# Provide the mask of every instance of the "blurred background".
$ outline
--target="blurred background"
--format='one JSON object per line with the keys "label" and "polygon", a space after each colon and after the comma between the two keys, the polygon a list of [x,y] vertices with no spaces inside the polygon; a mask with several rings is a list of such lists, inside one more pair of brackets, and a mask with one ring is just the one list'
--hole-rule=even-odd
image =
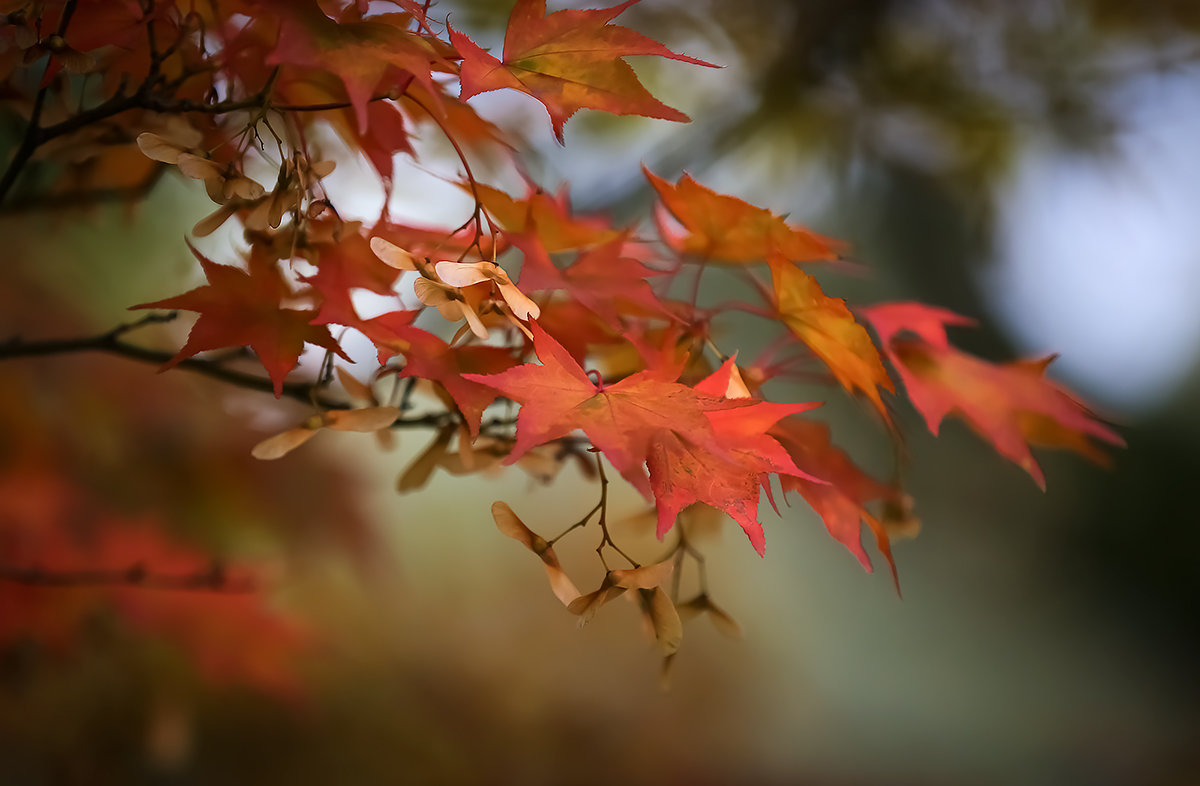
{"label": "blurred background", "polygon": [[[802,502],[766,518],[767,558],[759,559],[733,527],[704,544],[714,599],[742,624],[742,640],[723,638],[703,618],[690,622],[666,692],[634,606],[615,601],[582,630],[549,592],[537,561],[494,529],[487,506],[503,498],[539,533],[555,534],[592,507],[596,489],[571,469],[547,487],[514,468],[493,477],[434,475],[421,490],[398,496],[395,481],[434,436],[407,432],[389,453],[364,435],[324,434],[282,462],[254,462],[250,445],[303,419],[303,406],[113,357],[76,355],[4,362],[0,378],[0,521],[13,529],[52,514],[90,531],[108,523],[162,528],[224,560],[266,565],[279,589],[268,598],[153,598],[128,590],[93,609],[83,589],[6,589],[0,609],[0,634],[17,629],[23,616],[50,621],[38,636],[12,639],[0,652],[0,782],[17,784],[406,783],[1187,784],[1200,780],[1200,686],[1197,681],[1200,534],[1189,483],[1200,469],[1200,151],[1200,6],[1186,0],[1013,2],[912,0],[644,0],[617,21],[725,68],[711,71],[674,63],[636,63],[651,92],[694,118],[690,125],[581,112],[558,148],[536,101],[498,93],[473,99],[483,114],[528,142],[531,177],[549,189],[569,180],[575,208],[631,218],[652,204],[639,165],[673,180],[680,172],[848,242],[870,275],[821,278],[827,289],[856,303],[915,298],[974,317],[980,328],[955,333],[957,345],[995,360],[1060,353],[1050,371],[1116,424],[1128,443],[1108,470],[1042,451],[1047,493],[954,421],[934,440],[911,409],[900,413],[914,457],[908,480],[923,525],[919,538],[896,545],[903,601],[884,572],[867,576]],[[0,339],[90,335],[129,320],[125,307],[179,292],[197,273],[181,238],[211,207],[191,184],[166,177],[134,212],[112,207],[0,216],[9,261],[0,301]],[[884,433],[852,405],[823,408],[841,445],[865,466],[883,474],[890,459]],[[416,169],[396,179],[395,212],[461,220],[461,203],[430,196],[445,188]],[[444,4],[456,27],[498,50],[509,2]],[[344,160],[329,187],[342,214],[377,215],[381,194]],[[583,588],[599,581],[582,542],[562,555]],[[178,626],[191,613],[224,626]],[[626,495],[620,509],[636,518],[641,502]],[[648,558],[659,548],[646,537],[635,545]]]}

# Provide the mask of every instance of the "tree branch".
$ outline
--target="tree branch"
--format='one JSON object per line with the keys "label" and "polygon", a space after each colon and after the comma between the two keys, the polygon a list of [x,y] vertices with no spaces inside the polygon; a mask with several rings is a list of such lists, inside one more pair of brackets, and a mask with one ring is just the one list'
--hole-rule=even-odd
{"label": "tree branch", "polygon": [[[0,344],[0,361],[19,358],[41,357],[80,352],[104,352],[143,362],[161,365],[171,360],[175,355],[167,351],[155,350],[128,343],[120,338],[126,333],[149,324],[170,322],[177,318],[177,312],[151,313],[134,322],[123,324],[107,332],[88,337],[27,342],[17,336]],[[272,380],[258,375],[229,368],[221,361],[187,358],[175,365],[241,388],[274,393]],[[321,395],[322,384],[308,382],[284,382],[281,395],[328,410],[349,409],[348,403]],[[435,413],[411,418],[399,418],[393,423],[392,428],[432,428],[445,424],[449,413]],[[498,420],[493,423],[489,422],[489,427],[508,425],[510,421]]]}
{"label": "tree branch", "polygon": [[[125,333],[149,324],[171,322],[177,318],[177,312],[149,314],[136,322],[123,324],[107,332],[90,337],[27,342],[16,336],[0,345],[0,360],[19,358],[48,356],[78,352],[104,352],[147,363],[164,364],[174,357],[173,353],[142,347],[120,340]],[[267,378],[229,368],[216,362],[195,358],[187,358],[178,363],[177,367],[191,370],[204,375],[248,389],[273,392],[273,383]],[[333,409],[344,409],[346,404],[322,398],[316,394],[316,385],[292,382],[283,384],[282,394],[291,398]]]}
{"label": "tree branch", "polygon": [[[0,202],[1,204],[39,145],[46,141],[41,138],[39,125],[46,98],[50,88],[49,84],[43,84],[36,93],[29,121],[19,146],[0,180]],[[79,0],[68,0],[65,4],[56,34],[60,39],[64,37]],[[43,83],[54,60],[52,55],[48,55],[45,69],[43,73]]]}

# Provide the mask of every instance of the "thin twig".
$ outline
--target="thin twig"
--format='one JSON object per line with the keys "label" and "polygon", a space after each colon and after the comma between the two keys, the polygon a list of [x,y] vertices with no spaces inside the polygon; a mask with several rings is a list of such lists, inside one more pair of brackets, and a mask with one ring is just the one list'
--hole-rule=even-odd
{"label": "thin twig", "polygon": [[613,540],[607,526],[607,510],[608,488],[609,483],[603,465],[601,453],[596,450],[596,459],[601,485],[601,496],[598,504],[599,512],[598,523],[602,533],[600,542],[596,550],[606,571],[611,571],[604,557],[603,550],[606,544],[618,554],[631,564],[634,569],[639,568],[640,564],[625,553]]}
{"label": "thin twig", "polygon": [[402,97],[419,107],[439,128],[456,153],[463,167],[474,202],[473,212],[471,218],[451,233],[453,235],[470,224],[474,223],[474,237],[472,243],[466,247],[460,261],[472,246],[476,247],[482,255],[482,249],[479,244],[482,234],[481,214],[486,221],[493,235],[492,247],[495,248],[497,229],[489,215],[484,211],[477,184],[468,160],[463,149],[440,118],[426,105],[410,93],[406,92]]}

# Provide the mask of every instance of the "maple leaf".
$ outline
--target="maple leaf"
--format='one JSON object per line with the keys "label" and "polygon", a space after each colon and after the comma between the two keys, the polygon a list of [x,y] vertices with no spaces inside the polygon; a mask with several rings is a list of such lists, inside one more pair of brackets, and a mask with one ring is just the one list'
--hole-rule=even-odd
{"label": "maple leaf", "polygon": [[[365,131],[369,123],[368,104],[390,69],[406,72],[434,93],[438,93],[431,76],[431,69],[448,69],[448,64],[426,38],[403,30],[410,18],[402,14],[381,14],[359,21],[351,13],[342,22],[329,19],[314,0],[263,0],[263,5],[276,7],[281,21],[277,45],[266,61],[269,65],[290,64],[317,68],[335,74],[343,81],[348,98],[355,111],[360,132]],[[399,77],[386,87],[393,87],[404,81]]]}
{"label": "maple leaf", "polygon": [[335,352],[349,361],[325,326],[309,324],[317,316],[315,311],[284,308],[282,302],[294,297],[274,262],[251,256],[249,271],[212,262],[189,244],[189,248],[200,263],[209,284],[163,300],[133,305],[130,309],[179,309],[199,312],[201,316],[193,326],[184,347],[159,370],[167,370],[199,352],[226,347],[248,346],[254,350],[272,381],[276,397],[281,397],[284,378],[295,366],[306,342]]}
{"label": "maple leaf", "polygon": [[[799,469],[779,442],[766,434],[767,429],[784,417],[814,408],[818,403],[785,404],[742,398],[747,405],[737,409],[705,412],[712,427],[711,437],[699,443],[688,434],[665,429],[655,432],[647,462],[657,507],[657,534],[660,540],[673,525],[679,512],[694,502],[702,502],[725,511],[741,526],[760,556],[764,555],[765,539],[757,511],[761,488],[769,489],[768,473],[800,476],[817,485],[824,482]],[[732,380],[734,366],[732,357],[715,372],[696,386],[695,391],[723,397]]]}
{"label": "maple leaf", "polygon": [[[473,190],[488,213],[512,241],[536,241],[537,247],[545,254],[586,247],[613,239],[619,234],[606,219],[572,216],[565,190],[556,195],[549,194],[530,183],[527,197],[518,199],[503,191],[483,184],[476,184]],[[468,183],[463,189],[472,191]]]}
{"label": "maple leaf", "polygon": [[450,41],[461,56],[461,101],[490,90],[513,88],[539,99],[549,112],[556,139],[562,144],[564,123],[580,108],[593,108],[616,114],[632,114],[683,122],[690,120],[686,115],[658,101],[644,88],[623,56],[653,55],[697,65],[717,67],[704,61],[672,52],[663,45],[632,30],[608,23],[638,0],[631,0],[608,9],[562,10],[547,14],[545,0],[518,0],[508,21],[502,62],[482,49],[466,36],[450,27]]}
{"label": "maple leaf", "polygon": [[[623,252],[633,245],[628,242],[629,232],[615,230],[607,219],[572,215],[565,190],[554,196],[529,185],[531,192],[521,200],[490,186],[476,185],[475,192],[490,216],[501,227],[504,237],[524,254],[520,284],[526,290],[561,289],[598,315],[613,328],[621,329],[616,299],[652,314],[668,315],[645,279],[659,274]],[[573,249],[585,249],[570,267],[560,270],[549,255]]]}
{"label": "maple leaf", "polygon": [[415,157],[405,125],[404,114],[391,101],[374,101],[367,104],[366,111],[368,132],[364,133],[358,122],[357,109],[352,115],[349,111],[332,115],[331,122],[353,148],[357,147],[370,162],[385,183],[390,183],[394,171],[393,158],[399,152]]}
{"label": "maple leaf", "polygon": [[678,383],[664,381],[645,371],[610,385],[596,384],[562,346],[535,322],[531,322],[534,344],[541,365],[528,363],[494,375],[464,374],[463,378],[490,386],[523,405],[518,415],[515,444],[505,464],[512,464],[531,448],[581,429],[619,472],[647,498],[651,496],[644,465],[656,432],[663,429],[687,433],[693,441],[703,444],[714,436],[706,411],[744,406],[749,403],[706,395]]}
{"label": "maple leaf", "polygon": [[797,466],[806,471],[820,473],[823,483],[814,483],[803,475],[780,476],[784,491],[797,491],[821,517],[830,535],[845,546],[857,559],[867,572],[873,572],[872,563],[861,542],[861,522],[865,522],[875,535],[877,547],[888,562],[898,589],[898,578],[886,528],[864,507],[867,502],[878,499],[899,502],[902,495],[894,487],[881,483],[857,467],[846,454],[831,443],[829,427],[825,424],[798,418],[789,418],[776,424],[769,433],[785,447]]}
{"label": "maple leaf", "polygon": [[832,239],[821,236],[803,227],[788,225],[783,218],[735,197],[718,193],[698,183],[685,172],[675,186],[643,167],[643,173],[657,193],[664,209],[684,228],[686,235],[671,228],[660,213],[656,216],[660,234],[665,242],[678,252],[697,256],[712,261],[739,264],[763,261],[773,256],[797,262],[836,259],[840,245]]}
{"label": "maple leaf", "polygon": [[[558,289],[566,291],[571,298],[588,308],[614,329],[622,328],[620,314],[629,312],[628,306],[639,308],[647,313],[661,316],[670,314],[659,301],[645,278],[660,274],[648,268],[636,259],[622,253],[626,243],[622,236],[581,254],[566,269],[558,269],[546,256],[539,259],[528,253],[521,274],[521,286],[529,290]],[[617,306],[625,306],[620,312]]]}
{"label": "maple leaf", "polygon": [[318,324],[333,323],[357,327],[360,319],[353,305],[351,289],[361,288],[379,294],[390,295],[400,272],[382,262],[372,250],[366,238],[357,232],[350,232],[343,235],[336,244],[324,244],[317,247],[317,273],[301,279],[320,293],[322,300],[317,319]]}
{"label": "maple leaf", "polygon": [[[878,304],[862,311],[879,334],[890,361],[899,373],[910,400],[924,418],[931,432],[937,435],[941,421],[949,414],[958,414],[1001,454],[1027,471],[1039,486],[1045,489],[1045,478],[1029,449],[1030,444],[1068,448],[1101,463],[1106,458],[1090,440],[1096,439],[1122,447],[1125,442],[1064,388],[1045,378],[1045,371],[1053,358],[995,364],[956,349],[949,344],[945,324],[969,324],[973,321],[949,311],[909,302]],[[899,338],[902,333],[914,334],[919,338]]]}
{"label": "maple leaf", "polygon": [[778,316],[830,369],[846,390],[862,390],[886,421],[888,417],[878,387],[894,393],[893,385],[883,365],[878,352],[867,331],[856,321],[843,300],[826,296],[814,278],[787,260],[772,259],[771,268]]}
{"label": "maple leaf", "polygon": [[411,312],[392,312],[400,316],[384,315],[367,321],[360,327],[377,344],[381,363],[396,352],[404,355],[407,363],[397,376],[422,378],[440,383],[452,397],[468,426],[472,437],[478,436],[483,411],[497,396],[495,388],[467,378],[469,374],[495,374],[514,366],[516,362],[509,351],[501,347],[473,345],[453,348],[432,333],[409,325]]}

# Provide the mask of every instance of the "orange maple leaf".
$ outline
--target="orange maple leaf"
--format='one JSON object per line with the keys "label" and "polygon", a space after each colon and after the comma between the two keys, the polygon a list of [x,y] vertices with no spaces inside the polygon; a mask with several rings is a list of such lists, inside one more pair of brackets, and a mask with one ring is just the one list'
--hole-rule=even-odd
{"label": "orange maple leaf", "polygon": [[194,325],[183,348],[160,369],[165,370],[202,351],[228,347],[248,346],[254,350],[272,381],[276,397],[281,396],[284,378],[295,366],[306,342],[335,352],[348,360],[325,326],[310,324],[317,315],[315,311],[286,308],[281,303],[294,297],[274,261],[252,255],[248,271],[212,262],[188,244],[200,264],[209,283],[186,293],[158,301],[133,305],[130,309],[179,309],[199,312],[201,316]]}
{"label": "orange maple leaf", "polygon": [[878,352],[868,333],[854,318],[842,299],[827,297],[814,278],[787,260],[775,259],[770,262],[779,318],[826,364],[845,389],[862,391],[886,420],[888,415],[881,398],[878,387],[894,393],[893,385],[883,365]]}
{"label": "orange maple leaf", "polygon": [[817,234],[803,227],[790,225],[780,216],[735,197],[718,193],[699,184],[685,172],[675,186],[643,167],[644,174],[657,193],[663,207],[687,232],[682,233],[670,226],[661,212],[656,216],[660,234],[665,242],[680,253],[695,255],[710,261],[738,264],[762,261],[776,255],[795,262],[836,259],[840,243]]}
{"label": "orange maple leaf", "polygon": [[[1066,390],[1043,376],[1053,356],[1038,360],[995,364],[955,349],[948,343],[945,324],[969,324],[973,321],[950,311],[909,302],[880,304],[861,310],[880,335],[890,361],[899,373],[911,401],[924,418],[931,432],[937,435],[941,421],[949,414],[958,414],[1005,457],[1024,468],[1044,490],[1045,478],[1029,449],[1030,444],[1071,449],[1095,461],[1106,463],[1107,457],[1089,440],[1096,439],[1123,447],[1124,441]],[[899,338],[902,333],[914,334],[919,338]]]}
{"label": "orange maple leaf", "polygon": [[463,188],[476,194],[484,208],[511,241],[535,241],[542,253],[554,253],[571,249],[583,248],[611,240],[619,235],[606,218],[577,216],[572,214],[567,193],[550,194],[530,183],[528,196],[518,198],[498,189],[478,183],[473,186],[466,184]]}
{"label": "orange maple leaf", "polygon": [[510,88],[527,93],[543,103],[549,113],[556,138],[562,144],[564,123],[580,108],[593,108],[616,114],[632,114],[683,122],[690,120],[686,115],[658,101],[645,89],[623,56],[654,55],[702,66],[717,67],[710,63],[673,52],[665,46],[632,30],[609,22],[638,0],[605,9],[562,10],[547,14],[545,0],[518,0],[508,21],[502,61],[492,56],[460,32],[450,28],[451,42],[461,56],[461,101],[490,90]]}

